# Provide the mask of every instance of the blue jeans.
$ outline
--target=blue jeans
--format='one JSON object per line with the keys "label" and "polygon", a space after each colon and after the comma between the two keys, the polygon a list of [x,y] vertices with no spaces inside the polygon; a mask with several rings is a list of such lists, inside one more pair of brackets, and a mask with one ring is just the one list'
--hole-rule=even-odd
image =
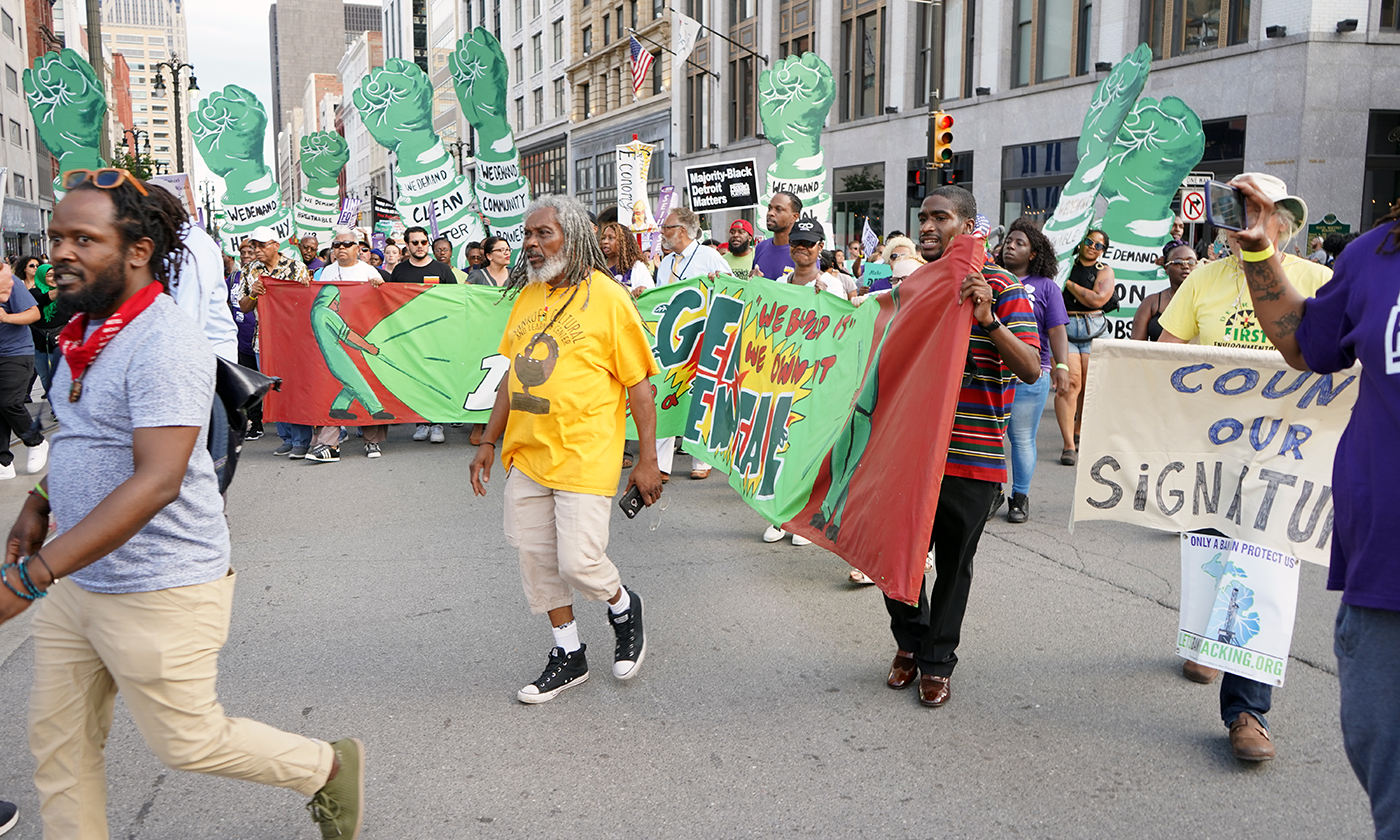
{"label": "blue jeans", "polygon": [[1103,314],[1085,315],[1081,313],[1070,313],[1069,322],[1067,326],[1067,337],[1069,344],[1069,353],[1090,354],[1092,340],[1097,337],[1109,336],[1106,327],[1106,318]]}
{"label": "blue jeans", "polygon": [[309,448],[311,443],[312,427],[308,425],[295,424],[278,421],[276,425],[277,433],[283,442],[291,445],[295,448]]}
{"label": "blue jeans", "polygon": [[1010,409],[1007,435],[1010,446],[1010,458],[1012,470],[1012,494],[1028,494],[1036,464],[1037,456],[1036,443],[1038,430],[1051,387],[1051,379],[1048,371],[1042,371],[1035,384],[1027,384],[1019,379],[1015,382],[1014,401]]}
{"label": "blue jeans", "polygon": [[1220,694],[1221,716],[1227,726],[1235,720],[1241,712],[1247,712],[1259,720],[1260,724],[1267,730],[1268,724],[1265,715],[1271,709],[1272,685],[1259,682],[1227,672],[1222,674]]}
{"label": "blue jeans", "polygon": [[51,401],[50,390],[55,371],[61,358],[59,350],[51,353],[36,349],[35,356],[35,368],[44,388],[44,398]]}
{"label": "blue jeans", "polygon": [[1400,704],[1395,700],[1400,688],[1400,660],[1394,653],[1400,649],[1400,612],[1352,606],[1343,602],[1337,615],[1334,639],[1334,652],[1337,657],[1340,688],[1340,714],[1345,750],[1354,772],[1369,797],[1377,840],[1394,840],[1400,837],[1400,775],[1395,771],[1400,765]]}

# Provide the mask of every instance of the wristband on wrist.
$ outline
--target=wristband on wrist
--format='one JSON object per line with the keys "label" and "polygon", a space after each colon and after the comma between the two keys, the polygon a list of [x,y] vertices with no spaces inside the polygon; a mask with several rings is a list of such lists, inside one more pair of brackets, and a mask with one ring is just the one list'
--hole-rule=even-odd
{"label": "wristband on wrist", "polygon": [[1056,363],[1054,367],[1058,370],[1062,370],[1069,371],[1069,366],[1064,363]]}
{"label": "wristband on wrist", "polygon": [[1266,261],[1275,254],[1275,247],[1270,243],[1266,248],[1260,251],[1253,251],[1241,250],[1241,257],[1244,262],[1259,262]]}
{"label": "wristband on wrist", "polygon": [[40,552],[35,552],[30,559],[38,560],[50,576],[50,586],[57,582],[57,577]]}

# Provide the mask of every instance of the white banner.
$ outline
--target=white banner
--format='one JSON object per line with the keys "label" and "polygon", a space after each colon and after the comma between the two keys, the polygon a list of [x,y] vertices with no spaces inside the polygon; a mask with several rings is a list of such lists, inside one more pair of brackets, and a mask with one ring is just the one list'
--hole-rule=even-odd
{"label": "white banner", "polygon": [[1181,534],[1182,571],[1180,620],[1177,642],[1178,654],[1186,659],[1270,685],[1282,686],[1294,628],[1299,582],[1299,561],[1294,557],[1247,541],[1197,534]]}
{"label": "white banner", "polygon": [[618,221],[636,232],[652,231],[657,229],[656,221],[652,214],[647,191],[647,176],[654,146],[634,140],[630,144],[616,147]]}
{"label": "white banner", "polygon": [[672,38],[673,66],[683,66],[696,45],[701,25],[695,20],[677,11],[672,11]]}
{"label": "white banner", "polygon": [[1358,394],[1358,369],[1326,375],[1291,370],[1276,351],[1096,339],[1090,361],[1074,505],[1074,520],[1113,520],[1172,532],[1212,529],[1323,565],[1328,563],[1333,526],[1332,465],[1337,446]]}

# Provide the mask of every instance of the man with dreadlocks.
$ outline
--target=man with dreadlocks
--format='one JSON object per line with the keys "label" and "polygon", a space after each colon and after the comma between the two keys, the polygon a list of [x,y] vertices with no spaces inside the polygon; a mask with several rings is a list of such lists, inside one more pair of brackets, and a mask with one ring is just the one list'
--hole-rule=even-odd
{"label": "man with dreadlocks", "polygon": [[1400,657],[1400,567],[1395,548],[1400,542],[1400,521],[1394,516],[1392,491],[1400,460],[1395,444],[1400,416],[1400,345],[1395,328],[1400,309],[1400,207],[1394,208],[1374,228],[1351,243],[1335,262],[1335,278],[1311,298],[1299,289],[1285,270],[1287,263],[1269,236],[1265,221],[1274,215],[1276,200],[1256,179],[1242,176],[1231,182],[1245,194],[1250,227],[1238,234],[1244,275],[1261,328],[1293,368],[1333,374],[1361,363],[1359,394],[1335,454],[1332,486],[1335,515],[1327,589],[1343,591],[1336,621],[1334,648],[1338,663],[1340,715],[1345,749],[1355,774],[1370,798],[1376,838],[1400,838],[1400,702]]}
{"label": "man with dreadlocks", "polygon": [[533,614],[548,613],[555,643],[542,675],[516,693],[520,703],[540,704],[588,678],[586,655],[574,620],[572,589],[592,600],[606,600],[616,639],[613,675],[622,681],[635,677],[646,653],[641,596],[622,585],[618,570],[606,555],[611,499],[619,483],[628,403],[638,432],[639,454],[626,488],[635,486],[648,506],[663,492],[655,451],[655,404],[649,377],[658,372],[646,330],[627,290],[612,278],[585,208],[575,199],[546,194],[536,199],[526,212],[522,257],[512,270],[505,295],[514,295],[514,303],[499,351],[512,361],[510,376],[502,385],[469,475],[476,495],[484,495],[499,438],[506,476],[504,526],[507,539],[517,550],[526,597]]}
{"label": "man with dreadlocks", "polygon": [[[166,294],[179,263],[182,217],[163,211],[155,190],[121,169],[71,170],[62,180],[68,193],[53,213],[50,228],[54,280],[62,302],[78,313],[58,337],[63,356],[53,382],[59,422],[48,476],[32,490],[9,536],[0,575],[0,623],[42,599],[32,625],[35,644],[29,734],[45,836],[94,840],[108,837],[103,753],[118,690],[147,745],[170,767],[291,788],[313,798],[308,806],[326,837],[358,837],[363,790],[362,745],[355,738],[328,743],[226,715],[216,697],[217,657],[227,637],[234,586],[228,530],[206,438],[215,388],[215,353],[198,327]],[[56,537],[45,546],[51,514],[56,522]]]}

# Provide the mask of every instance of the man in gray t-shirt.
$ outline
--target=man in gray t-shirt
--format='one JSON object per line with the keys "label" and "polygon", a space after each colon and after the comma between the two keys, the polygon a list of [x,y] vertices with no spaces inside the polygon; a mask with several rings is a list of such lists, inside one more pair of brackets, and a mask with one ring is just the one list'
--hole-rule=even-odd
{"label": "man in gray t-shirt", "polygon": [[[170,767],[290,788],[312,798],[309,807],[324,836],[354,840],[360,831],[364,748],[356,738],[326,743],[225,714],[217,699],[218,654],[227,638],[235,578],[231,570],[229,536],[211,458],[205,444],[215,393],[215,353],[197,325],[166,293],[184,219],[164,210],[158,195],[123,170],[75,171],[65,177],[66,194],[50,221],[54,279],[60,298],[80,315],[60,340],[64,355],[54,378],[61,431],[55,436],[49,476],[31,492],[9,536],[7,557],[0,567],[0,624],[42,599],[33,621],[34,671],[29,733],[45,837],[106,837],[106,789],[102,758],[118,690],[147,745]],[[51,512],[58,534],[45,545]]]}

